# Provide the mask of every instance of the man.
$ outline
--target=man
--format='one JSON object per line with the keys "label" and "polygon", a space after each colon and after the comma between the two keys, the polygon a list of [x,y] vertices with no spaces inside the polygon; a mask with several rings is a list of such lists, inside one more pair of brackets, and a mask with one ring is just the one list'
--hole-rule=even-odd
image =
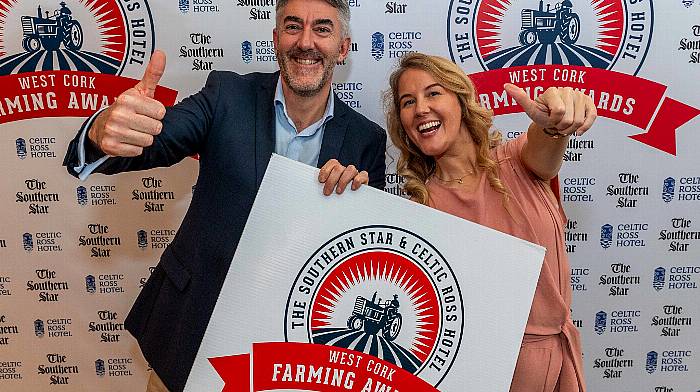
{"label": "man", "polygon": [[334,66],[347,57],[350,41],[348,34],[349,10],[347,0],[278,0],[277,19],[273,35],[280,73],[239,75],[227,72],[212,72],[203,90],[168,109],[151,98],[165,66],[165,56],[159,52],[154,53],[142,80],[133,88],[123,93],[113,105],[87,122],[84,131],[71,142],[64,164],[72,174],[84,178],[92,171],[109,174],[172,165],[190,155],[199,154],[199,175],[190,206],[177,235],[165,250],[158,265],[142,290],[125,322],[126,327],[137,339],[144,355],[155,371],[149,382],[149,390],[182,390],[185,384],[271,154],[276,152],[309,164],[322,167],[319,176],[325,194],[342,193],[349,183],[354,190],[364,183],[381,189],[384,185],[384,157],[386,134],[381,128],[351,109],[330,92]]}

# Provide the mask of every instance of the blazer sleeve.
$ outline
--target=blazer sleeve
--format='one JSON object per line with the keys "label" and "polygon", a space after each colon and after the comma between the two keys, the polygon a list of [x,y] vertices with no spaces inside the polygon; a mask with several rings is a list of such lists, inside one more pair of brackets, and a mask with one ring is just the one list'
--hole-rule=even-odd
{"label": "blazer sleeve", "polygon": [[380,190],[384,190],[386,183],[386,148],[387,136],[385,131],[378,125],[374,124],[376,128],[377,140],[373,143],[374,147],[374,152],[370,157],[370,162],[368,166],[369,185]]}
{"label": "blazer sleeve", "polygon": [[[205,85],[201,91],[166,109],[166,115],[162,121],[163,128],[160,134],[155,137],[152,145],[144,149],[140,156],[130,158],[120,157],[111,157],[94,170],[95,173],[112,174],[128,171],[142,170],[173,165],[186,157],[194,155],[200,152],[206,140],[208,132],[213,122],[220,94],[220,74],[214,70],[209,75]],[[80,132],[70,143],[63,164],[70,174],[77,177],[75,167],[79,165],[78,153],[80,136]],[[91,147],[86,146],[86,151]]]}

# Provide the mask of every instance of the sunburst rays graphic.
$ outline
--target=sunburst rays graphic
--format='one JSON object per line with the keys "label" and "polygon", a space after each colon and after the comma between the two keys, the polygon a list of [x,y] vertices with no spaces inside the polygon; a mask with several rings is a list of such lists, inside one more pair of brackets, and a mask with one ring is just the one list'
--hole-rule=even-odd
{"label": "sunburst rays graphic", "polygon": [[356,255],[344,262],[330,273],[319,288],[312,308],[311,321],[312,340],[316,343],[348,348],[375,356],[397,365],[415,374],[430,355],[435,345],[439,329],[440,317],[439,303],[432,283],[421,269],[403,256],[390,252],[374,251]]}
{"label": "sunburst rays graphic", "polygon": [[[126,27],[117,1],[92,0],[65,0],[65,8],[56,0],[46,0],[38,2],[32,2],[20,0],[0,0],[0,75],[28,72],[56,70],[64,70],[116,74],[119,70],[126,54]],[[62,16],[69,10],[68,18]]]}
{"label": "sunburst rays graphic", "polygon": [[475,26],[476,45],[487,69],[495,69],[516,66],[550,64],[575,65],[607,69],[611,66],[621,46],[625,22],[622,0],[563,0],[559,2],[553,1],[528,0],[515,2],[511,0],[482,0],[477,11],[478,17]]}

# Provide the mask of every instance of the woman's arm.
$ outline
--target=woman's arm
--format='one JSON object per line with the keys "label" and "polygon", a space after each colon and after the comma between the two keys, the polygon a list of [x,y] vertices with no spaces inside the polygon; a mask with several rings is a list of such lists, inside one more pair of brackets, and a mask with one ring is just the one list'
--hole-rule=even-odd
{"label": "woman's arm", "polygon": [[527,141],[523,148],[521,156],[523,164],[541,179],[548,180],[556,176],[561,166],[564,154],[570,135],[574,133],[579,136],[586,132],[592,125],[597,115],[597,111],[591,97],[569,87],[563,88],[550,87],[542,94],[532,100],[524,90],[511,84],[507,84],[503,87],[523,108],[532,121],[527,134]]}

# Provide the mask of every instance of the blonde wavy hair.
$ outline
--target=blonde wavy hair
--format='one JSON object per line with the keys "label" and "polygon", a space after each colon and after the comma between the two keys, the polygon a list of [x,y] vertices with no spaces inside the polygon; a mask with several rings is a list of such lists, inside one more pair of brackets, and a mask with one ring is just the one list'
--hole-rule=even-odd
{"label": "blonde wavy hair", "polygon": [[409,138],[401,123],[398,85],[401,76],[407,69],[417,69],[427,72],[444,88],[456,94],[461,108],[461,117],[476,146],[476,162],[478,170],[485,172],[490,185],[503,196],[504,206],[508,198],[508,192],[499,177],[498,165],[489,155],[490,149],[501,143],[501,133],[491,131],[493,115],[491,111],[480,106],[476,100],[477,94],[473,83],[463,71],[453,62],[445,58],[418,53],[412,53],[403,57],[390,77],[390,89],[385,93],[384,102],[389,136],[394,146],[400,150],[400,156],[397,163],[397,172],[407,180],[403,188],[413,200],[428,205],[430,198],[425,182],[435,173],[436,163],[433,157],[425,155]]}

